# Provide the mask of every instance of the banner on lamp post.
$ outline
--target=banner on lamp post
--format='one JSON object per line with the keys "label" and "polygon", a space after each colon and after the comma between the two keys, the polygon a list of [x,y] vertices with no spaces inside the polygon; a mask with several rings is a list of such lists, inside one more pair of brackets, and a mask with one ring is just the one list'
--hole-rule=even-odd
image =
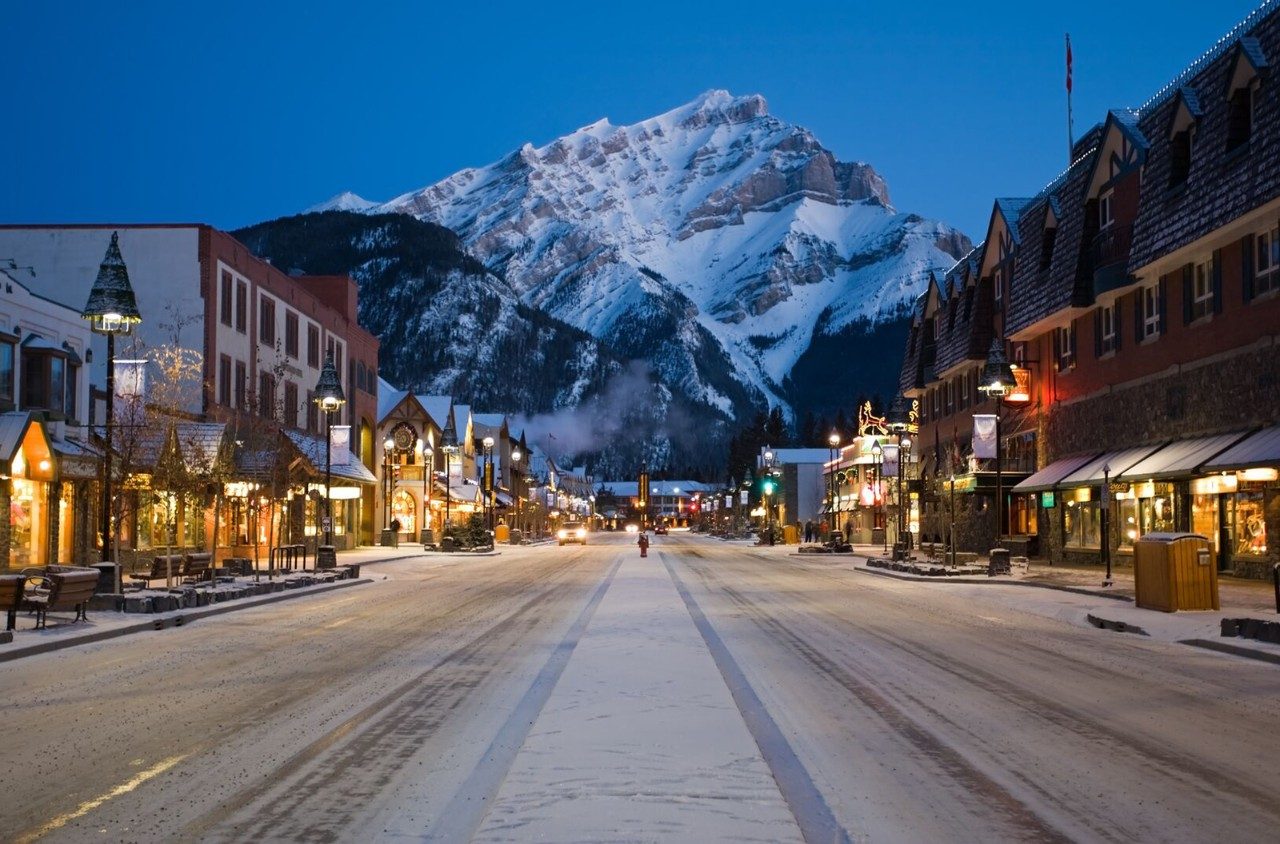
{"label": "banner on lamp post", "polygon": [[889,443],[883,446],[882,457],[881,476],[887,478],[894,478],[898,476],[899,454],[899,450],[897,444]]}
{"label": "banner on lamp post", "polygon": [[976,414],[972,417],[974,421],[972,445],[974,457],[980,459],[992,459],[996,457],[997,445],[997,417],[993,414]]}

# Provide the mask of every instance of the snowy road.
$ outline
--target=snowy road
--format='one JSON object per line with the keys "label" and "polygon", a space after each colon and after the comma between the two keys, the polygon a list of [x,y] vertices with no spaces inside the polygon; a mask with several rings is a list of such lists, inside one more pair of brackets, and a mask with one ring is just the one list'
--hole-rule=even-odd
{"label": "snowy road", "polygon": [[490,841],[995,840],[1269,840],[1280,823],[1280,670],[1268,664],[1078,626],[1019,607],[1030,590],[902,582],[857,573],[832,558],[808,558],[677,534],[657,539],[644,561],[616,535],[587,547],[506,549],[501,556],[461,560],[436,556],[370,567],[381,582],[0,665],[0,700],[9,729],[0,750],[0,826],[8,840],[394,840]]}

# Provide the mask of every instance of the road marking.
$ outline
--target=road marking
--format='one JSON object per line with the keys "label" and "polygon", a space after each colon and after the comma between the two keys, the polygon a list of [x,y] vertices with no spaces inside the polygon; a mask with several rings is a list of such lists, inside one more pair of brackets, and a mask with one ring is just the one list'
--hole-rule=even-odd
{"label": "road marking", "polygon": [[623,560],[620,553],[610,569],[562,640],[555,648],[542,669],[485,751],[474,769],[458,789],[446,807],[440,812],[438,820],[426,837],[427,841],[468,842],[475,836],[525,740],[564,671],[577,645],[609,587]]}
{"label": "road marking", "polygon": [[709,650],[743,718],[797,823],[806,842],[840,842],[846,844],[851,840],[849,834],[839,823],[806,769],[754,690],[740,667],[687,589],[665,553],[658,553],[698,630]]}
{"label": "road marking", "polygon": [[127,794],[151,779],[163,773],[173,767],[191,754],[189,753],[167,758],[145,770],[138,773],[129,779],[97,797],[83,803],[73,811],[56,817],[38,828],[22,835],[15,839],[15,844],[28,844],[48,834],[85,815],[114,798]]}

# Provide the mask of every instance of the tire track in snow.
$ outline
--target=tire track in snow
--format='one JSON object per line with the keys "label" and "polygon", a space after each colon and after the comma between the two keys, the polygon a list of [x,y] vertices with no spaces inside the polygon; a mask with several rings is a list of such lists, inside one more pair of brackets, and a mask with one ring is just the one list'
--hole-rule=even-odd
{"label": "tire track in snow", "polygon": [[850,835],[839,823],[806,769],[754,690],[740,667],[702,611],[671,564],[668,553],[662,551],[659,556],[667,570],[693,621],[709,650],[736,705],[768,766],[806,841],[812,844],[823,842],[849,843]]}

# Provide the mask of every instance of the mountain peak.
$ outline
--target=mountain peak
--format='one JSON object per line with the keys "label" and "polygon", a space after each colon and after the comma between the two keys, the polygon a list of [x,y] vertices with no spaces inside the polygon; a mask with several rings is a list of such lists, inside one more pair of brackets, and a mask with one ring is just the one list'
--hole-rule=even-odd
{"label": "mountain peak", "polygon": [[343,211],[364,212],[374,207],[377,203],[366,200],[350,191],[344,191],[323,202],[305,209],[302,213],[317,213],[327,211]]}

